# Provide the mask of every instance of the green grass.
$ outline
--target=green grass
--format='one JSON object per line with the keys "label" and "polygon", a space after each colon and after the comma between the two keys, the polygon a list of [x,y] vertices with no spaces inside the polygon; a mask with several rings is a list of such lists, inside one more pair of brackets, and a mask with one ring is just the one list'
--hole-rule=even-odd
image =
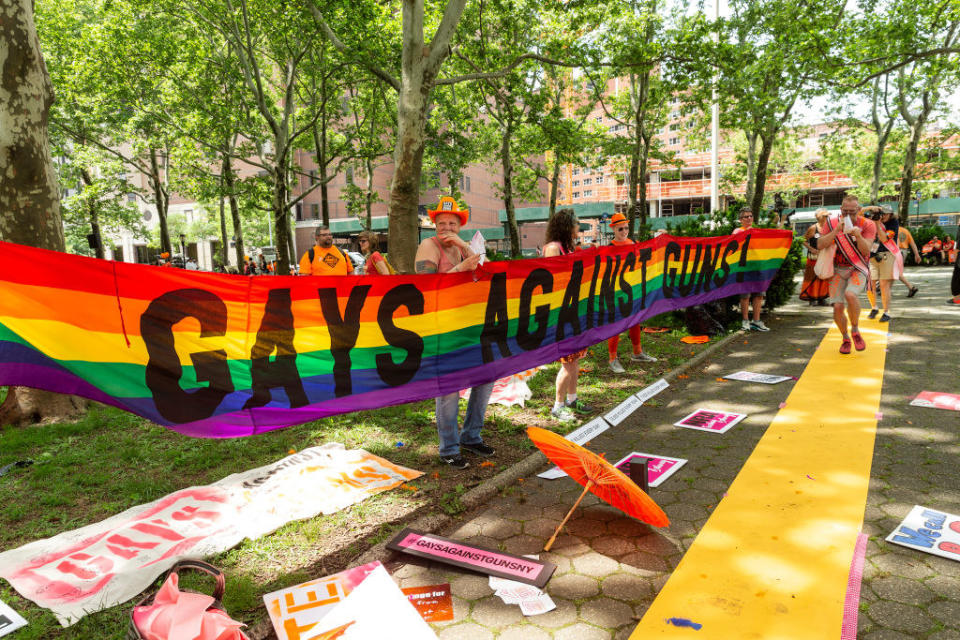
{"label": "green grass", "polygon": [[[438,463],[433,401],[428,401],[338,416],[246,438],[219,440],[190,438],[113,408],[95,405],[76,423],[0,430],[0,465],[31,458],[33,466],[13,470],[0,480],[0,549],[10,549],[99,521],[182,488],[211,483],[231,474],[275,462],[292,451],[334,441],[351,448],[360,448],[425,474],[411,484],[417,491],[396,490],[379,494],[340,512],[288,524],[257,540],[249,540],[208,560],[227,573],[226,608],[234,617],[251,623],[263,617],[262,594],[342,569],[365,549],[394,535],[402,525],[394,521],[421,508],[457,516],[465,510],[461,498],[469,489],[535,450],[525,435],[526,427],[537,424],[565,434],[580,425],[557,425],[549,416],[558,364],[550,364],[529,381],[533,396],[524,408],[490,407],[483,437],[499,450],[493,467],[474,464],[466,473],[452,470]],[[630,375],[616,377],[608,371],[606,343],[595,345],[581,366],[589,370],[580,376],[579,394],[602,413],[710,345],[680,344],[684,331],[676,328],[670,315],[648,320],[648,326],[671,326],[670,333],[643,334],[644,349],[661,359],[656,365],[629,363],[630,340],[623,335],[619,353]],[[15,635],[16,640],[58,638],[123,638],[132,601],[88,616],[64,630],[50,613],[21,598],[5,581],[0,581],[0,597],[28,619],[30,625]],[[194,588],[207,590],[201,579]]]}

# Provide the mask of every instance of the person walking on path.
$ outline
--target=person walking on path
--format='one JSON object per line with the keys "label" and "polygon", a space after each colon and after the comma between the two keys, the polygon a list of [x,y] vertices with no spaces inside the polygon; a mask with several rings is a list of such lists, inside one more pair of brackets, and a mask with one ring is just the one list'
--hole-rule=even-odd
{"label": "person walking on path", "polygon": [[[907,254],[907,249],[911,250],[914,258],[914,263],[918,265],[921,264],[921,256],[911,232],[904,226],[899,226],[898,239],[898,245],[904,258]],[[900,275],[899,279],[908,289],[907,297],[914,297],[918,291],[918,288],[912,285],[906,278],[905,271]]]}
{"label": "person walking on path", "polygon": [[299,264],[300,275],[353,275],[353,265],[340,249],[333,245],[333,235],[328,226],[321,225],[316,228],[315,235],[315,246],[309,249],[302,257]]}
{"label": "person walking on path", "polygon": [[[592,413],[593,407],[578,399],[577,393],[579,370],[579,360],[587,354],[588,349],[584,348],[576,352],[560,358],[559,362],[561,366],[556,379],[555,402],[550,414],[560,422],[570,422],[576,419],[575,413]],[[543,257],[550,257],[569,254],[574,251],[579,224],[572,209],[566,208],[557,211],[547,224]]]}
{"label": "person walking on path", "polygon": [[[870,217],[877,227],[875,247],[869,262],[871,282],[879,282],[883,312],[879,322],[889,322],[890,318],[889,314],[892,282],[901,276],[903,271],[903,258],[896,240],[899,230],[899,223],[890,208],[874,206],[864,208],[861,212],[870,212]],[[878,311],[876,292],[871,288],[867,290],[872,309],[867,318],[872,319],[876,318]]]}
{"label": "person walking on path", "polygon": [[[440,443],[439,454],[442,461],[455,469],[465,469],[470,465],[461,455],[461,450],[485,457],[491,457],[496,451],[483,442],[481,434],[489,401],[495,382],[475,386],[471,389],[462,431],[458,428],[459,393],[455,392],[437,397],[435,401],[436,419]],[[469,210],[461,210],[453,197],[445,196],[440,199],[436,210],[427,211],[436,228],[436,235],[425,239],[419,246],[415,258],[415,269],[418,274],[458,273],[474,271],[479,263],[480,256],[473,253],[468,244],[459,235],[460,227],[468,222]]]}
{"label": "person walking on path", "polygon": [[[629,223],[625,215],[617,212],[612,218],[610,224],[614,234],[612,244],[619,246],[634,245],[634,241],[629,239]],[[658,359],[643,352],[641,344],[642,329],[640,323],[631,327],[628,331],[632,346],[633,353],[630,359],[637,362],[656,362]],[[618,359],[618,349],[620,338],[619,334],[608,339],[609,368],[615,373],[622,374],[626,371]]]}
{"label": "person walking on path", "polygon": [[[840,219],[828,217],[825,222],[826,231],[818,240],[818,250],[830,250],[833,255],[834,274],[829,283],[830,296],[829,301],[833,306],[834,320],[842,336],[840,354],[851,354],[851,341],[858,351],[865,350],[866,344],[859,330],[859,318],[861,309],[858,297],[866,288],[870,279],[868,260],[871,245],[876,235],[876,225],[870,220],[859,216],[860,209],[857,197],[848,195],[842,201]],[[849,332],[847,317],[849,317]]]}
{"label": "person walking on path", "polygon": [[[760,314],[763,301],[764,290],[757,289],[740,294],[740,302],[742,318],[742,330],[747,331],[753,330],[764,332],[771,330],[760,319]],[[751,229],[754,221],[754,214],[749,208],[741,209],[739,217],[741,226],[733,231],[734,235],[746,232]],[[752,300],[753,308],[753,317],[750,321],[749,312],[749,306]]]}
{"label": "person walking on path", "polygon": [[815,213],[816,222],[808,228],[804,236],[803,244],[807,251],[807,260],[799,299],[808,301],[810,305],[826,306],[829,292],[829,286],[827,281],[822,279],[817,276],[814,269],[818,253],[816,243],[821,234],[821,226],[828,213],[826,209],[820,208]]}
{"label": "person walking on path", "polygon": [[954,263],[954,267],[951,280],[951,293],[953,297],[946,301],[948,305],[960,307],[960,259],[957,259]]}
{"label": "person walking on path", "polygon": [[386,260],[378,251],[378,240],[376,234],[365,230],[358,235],[358,241],[360,252],[365,257],[364,270],[364,275],[389,275],[391,273]]}

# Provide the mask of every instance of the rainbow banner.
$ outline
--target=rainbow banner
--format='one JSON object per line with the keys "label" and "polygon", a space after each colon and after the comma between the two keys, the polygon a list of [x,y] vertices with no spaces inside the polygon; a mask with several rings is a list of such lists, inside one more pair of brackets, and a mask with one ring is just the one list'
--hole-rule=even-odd
{"label": "rainbow banner", "polygon": [[188,435],[202,437],[246,436],[342,413],[432,398],[527,370],[604,340],[653,315],[745,292],[765,290],[789,249],[792,233],[780,230],[755,230],[730,236],[703,238],[659,237],[642,244],[625,247],[608,246],[558,257],[487,263],[473,273],[403,276],[283,277],[235,276],[105,261],[0,242],[0,385],[20,385],[79,395],[126,410]]}

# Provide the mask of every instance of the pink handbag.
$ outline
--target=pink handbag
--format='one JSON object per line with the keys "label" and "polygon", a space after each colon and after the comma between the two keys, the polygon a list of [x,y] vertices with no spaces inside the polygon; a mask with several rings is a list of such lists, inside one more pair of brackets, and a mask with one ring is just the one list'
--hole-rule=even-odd
{"label": "pink handbag", "polygon": [[[245,625],[230,618],[223,608],[221,602],[225,586],[224,576],[216,567],[200,561],[186,560],[177,563],[169,572],[163,584],[154,597],[152,604],[145,604],[150,597],[145,598],[132,610],[127,640],[249,640],[240,628]],[[192,568],[215,576],[216,582],[213,596],[178,589],[179,571],[185,568]]]}

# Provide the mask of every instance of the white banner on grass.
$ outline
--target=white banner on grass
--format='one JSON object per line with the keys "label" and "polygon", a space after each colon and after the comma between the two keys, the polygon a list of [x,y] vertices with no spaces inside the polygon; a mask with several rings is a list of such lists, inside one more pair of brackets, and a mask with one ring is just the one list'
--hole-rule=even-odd
{"label": "white banner on grass", "polygon": [[288,522],[334,512],[422,475],[361,450],[345,450],[342,444],[332,443],[295,453],[275,463],[227,477],[211,485],[183,489],[151,503],[134,507],[108,519],[0,554],[0,574],[23,596],[52,611],[65,627],[85,615],[126,601],[137,595],[180,558],[202,557],[228,550],[246,538],[257,539]]}
{"label": "white banner on grass", "polygon": [[636,393],[635,396],[641,403],[644,403],[662,391],[669,387],[669,385],[665,379],[661,378],[655,382]]}

